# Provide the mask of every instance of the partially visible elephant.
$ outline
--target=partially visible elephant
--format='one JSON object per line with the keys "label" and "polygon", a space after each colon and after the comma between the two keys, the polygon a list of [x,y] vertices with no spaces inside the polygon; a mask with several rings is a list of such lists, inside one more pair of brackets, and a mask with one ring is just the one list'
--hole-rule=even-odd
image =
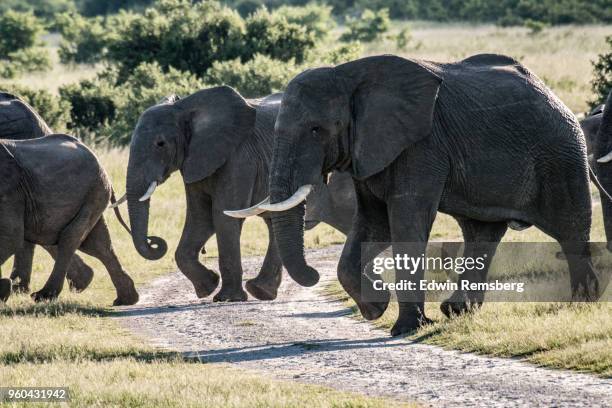
{"label": "partially visible elephant", "polygon": [[[149,207],[153,191],[175,171],[181,171],[187,197],[187,212],[182,235],[175,256],[178,267],[194,286],[197,296],[202,298],[212,294],[219,282],[219,276],[200,262],[198,258],[207,241],[216,233],[222,282],[221,290],[214,296],[214,301],[245,301],[248,294],[243,290],[240,239],[243,220],[227,217],[222,210],[248,207],[260,202],[268,193],[268,170],[272,155],[272,139],[275,120],[282,94],[275,94],[258,100],[246,100],[231,87],[221,86],[202,90],[184,98],[169,97],[144,112],[138,122],[132,137],[126,183],[126,192],[133,242],[138,252],[147,259],[154,260],[163,257],[168,247],[163,239],[148,235]],[[322,202],[317,204],[316,194],[308,201],[313,203],[307,224],[310,228],[320,221],[324,221],[347,233],[351,223],[354,200],[335,202],[329,191],[345,189],[347,177],[334,175],[328,187],[321,183],[316,187]],[[269,243],[260,274],[246,283],[246,290],[257,299],[270,300],[275,298],[281,281],[282,266],[275,242],[276,237],[268,214],[263,217],[268,228]],[[348,204],[348,217],[344,208]]]}
{"label": "partially visible elephant", "polygon": [[[367,320],[379,318],[389,305],[390,293],[385,289],[375,291],[371,280],[363,274],[363,266],[380,253],[380,247],[371,246],[362,254],[362,242],[392,242],[394,255],[418,257],[424,252],[436,214],[440,211],[454,216],[463,231],[465,245],[464,256],[475,258],[487,254],[483,269],[467,271],[459,276],[460,288],[440,307],[448,316],[478,307],[484,300],[484,290],[462,291],[461,282],[478,283],[486,280],[489,265],[499,243],[508,227],[519,230],[534,225],[560,242],[569,265],[572,295],[577,299],[593,300],[599,297],[598,280],[593,268],[588,242],[591,224],[591,202],[585,141],[576,117],[536,76],[514,59],[503,55],[481,54],[452,64],[406,59],[389,55],[368,57],[336,66],[305,71],[290,81],[284,94],[275,127],[274,150],[270,172],[270,198],[250,211],[272,211],[283,215],[271,217],[283,264],[292,278],[302,285],[314,285],[319,279],[318,272],[305,263],[303,247],[304,206],[300,201],[332,170],[348,170],[353,177],[357,198],[357,212],[338,266],[338,279]],[[419,290],[398,292],[399,316],[391,331],[392,336],[406,333],[427,322],[424,310],[424,293]],[[396,282],[423,280],[423,268],[414,271],[396,270]],[[376,298],[365,298],[362,294],[376,291]],[[400,243],[413,243],[410,249]]]}
{"label": "partially visible elephant", "polygon": [[[42,137],[53,133],[47,124],[34,109],[18,97],[10,93],[0,92],[0,139],[23,140]],[[27,242],[15,254],[12,272],[10,276],[14,283],[13,289],[22,292],[29,292],[29,288],[34,252],[34,244]],[[77,291],[82,291],[89,285],[93,278],[93,270],[76,254],[68,270],[67,277],[70,287]],[[53,250],[48,250],[53,257]]]}
{"label": "partially visible elephant", "polygon": [[[585,118],[580,123],[586,138],[589,159],[591,165],[604,189],[610,193],[612,190],[612,90],[608,97],[605,105],[600,106],[595,109]],[[605,194],[601,194],[601,204],[608,251],[612,251],[612,202]]]}
{"label": "partially visible elephant", "polygon": [[[49,300],[57,297],[61,292],[69,265],[77,249],[97,258],[102,262],[108,271],[118,294],[113,305],[131,305],[139,300],[132,280],[122,268],[113,250],[109,233],[103,214],[111,196],[111,186],[107,176],[94,154],[87,147],[71,136],[57,134],[30,140],[18,141],[0,140],[0,241],[0,264],[20,249],[24,241],[51,247],[55,257],[55,263],[50,276],[43,288],[30,296],[36,301]],[[11,279],[0,279],[0,300],[5,301],[11,293]]]}

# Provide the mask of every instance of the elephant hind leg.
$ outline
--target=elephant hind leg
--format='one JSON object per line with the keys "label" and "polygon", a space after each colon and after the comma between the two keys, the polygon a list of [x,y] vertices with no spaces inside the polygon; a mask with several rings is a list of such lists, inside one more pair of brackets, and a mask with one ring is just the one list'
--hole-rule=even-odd
{"label": "elephant hind leg", "polygon": [[130,277],[123,269],[114,251],[109,233],[108,228],[103,217],[101,217],[83,242],[80,247],[81,251],[98,259],[103,263],[109,274],[112,282],[116,290],[117,296],[113,303],[114,306],[123,305],[131,305],[137,303],[139,299],[139,295],[135,288],[133,280]]}
{"label": "elephant hind leg", "polygon": [[[489,268],[498,245],[507,230],[507,222],[484,222],[467,218],[462,218],[456,217],[457,220],[462,230],[465,243],[463,257],[475,259],[479,257],[484,257],[484,268],[481,270],[471,269],[460,275],[459,283],[466,281],[472,283],[478,283],[486,281]],[[480,307],[484,300],[484,291],[464,291],[459,289],[440,305],[441,310],[447,317],[476,309]]]}
{"label": "elephant hind leg", "polygon": [[599,280],[592,265],[589,243],[586,241],[570,241],[562,240],[560,243],[569,267],[572,301],[595,301],[599,299],[600,295]]}
{"label": "elephant hind leg", "polygon": [[29,286],[31,278],[33,258],[34,254],[34,244],[29,242],[24,241],[21,249],[17,250],[14,257],[14,263],[10,278],[14,282],[13,289],[16,292],[29,293]]}
{"label": "elephant hind leg", "polygon": [[282,262],[279,255],[270,219],[265,218],[265,222],[268,228],[269,237],[269,241],[267,250],[262,267],[259,273],[255,278],[251,279],[246,282],[246,289],[251,295],[260,300],[274,300],[277,296],[277,292],[282,280]]}
{"label": "elephant hind leg", "polygon": [[[76,253],[72,258],[67,271],[67,278],[70,289],[78,293],[86,289],[93,279],[93,269],[86,264]],[[45,248],[50,255],[56,260],[58,255],[56,246],[45,246]]]}

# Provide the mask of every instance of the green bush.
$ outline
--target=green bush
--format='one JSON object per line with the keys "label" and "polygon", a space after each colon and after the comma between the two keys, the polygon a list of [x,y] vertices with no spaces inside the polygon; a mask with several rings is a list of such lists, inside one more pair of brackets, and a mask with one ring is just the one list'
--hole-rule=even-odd
{"label": "green bush", "polygon": [[45,90],[36,90],[26,87],[13,84],[0,84],[0,90],[4,92],[8,92],[21,98],[34,108],[54,132],[61,132],[65,131],[70,112],[70,105],[65,101]]}
{"label": "green bush", "polygon": [[84,63],[93,64],[99,62],[104,58],[110,35],[108,31],[114,24],[105,24],[105,20],[99,17],[87,19],[74,12],[66,12],[56,16],[55,23],[55,27],[62,37],[58,52],[61,62],[65,64],[72,63]]}
{"label": "green bush", "polygon": [[206,82],[212,85],[220,85],[225,84],[236,88],[243,96],[251,98],[265,96],[283,90],[286,85],[292,77],[296,75],[299,71],[293,61],[285,62],[275,60],[265,55],[257,54],[253,59],[243,64],[239,59],[220,62],[215,62],[211,68],[207,71],[206,77]]}
{"label": "green bush", "polygon": [[594,99],[588,103],[591,109],[601,104],[605,103],[608,95],[612,90],[612,35],[607,37],[606,38],[606,42],[609,48],[608,51],[599,55],[597,60],[593,62],[594,72],[594,78],[592,82],[592,88],[595,95]]}
{"label": "green bush", "polygon": [[388,9],[382,9],[375,12],[366,8],[363,12],[360,17],[355,17],[347,18],[346,24],[348,31],[342,34],[340,39],[343,41],[356,41],[371,42],[377,39],[390,28],[390,22]]}
{"label": "green bush", "polygon": [[38,17],[48,20],[52,20],[55,14],[64,12],[75,9],[75,0],[0,0],[0,15],[10,10],[22,12],[33,12]]}
{"label": "green bush", "polygon": [[44,31],[43,24],[30,12],[23,13],[12,11],[8,11],[0,16],[0,58],[8,58],[9,54],[22,49],[30,48],[39,44],[39,37]]}
{"label": "green bush", "polygon": [[290,6],[282,6],[274,11],[274,15],[283,17],[290,23],[297,24],[305,27],[308,32],[313,34],[318,39],[323,39],[336,27],[336,23],[331,14],[332,9],[330,6],[311,3],[302,7]]}
{"label": "green bush", "polygon": [[286,18],[280,15],[272,14],[265,9],[259,9],[257,12],[249,16],[246,20],[245,46],[242,58],[243,61],[252,58],[257,54],[263,54],[279,60],[286,61],[293,59],[298,63],[302,63],[308,51],[314,47],[315,43],[315,37],[313,32],[308,32],[306,27],[293,23],[288,22]]}

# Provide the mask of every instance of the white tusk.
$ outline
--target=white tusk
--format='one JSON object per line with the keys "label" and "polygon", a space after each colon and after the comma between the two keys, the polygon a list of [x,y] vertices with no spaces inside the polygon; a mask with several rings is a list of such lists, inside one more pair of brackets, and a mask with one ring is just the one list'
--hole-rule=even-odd
{"label": "white tusk", "polygon": [[270,200],[269,196],[261,202],[251,207],[245,209],[237,210],[225,210],[224,213],[225,215],[236,218],[245,218],[256,215],[261,214],[267,210],[259,208],[259,207],[266,204],[269,204]]}
{"label": "white tusk", "polygon": [[303,185],[289,198],[283,202],[272,204],[264,204],[260,206],[260,208],[269,211],[275,212],[288,210],[298,205],[305,200],[308,195],[311,191],[313,187],[312,185]]}
{"label": "white tusk", "polygon": [[598,159],[597,160],[598,163],[607,163],[611,161],[612,161],[612,151],[609,152],[609,153],[602,157]]}
{"label": "white tusk", "polygon": [[109,208],[111,209],[117,207],[126,201],[127,201],[127,196],[125,193],[122,197],[113,204],[109,205],[108,209]]}
{"label": "white tusk", "polygon": [[594,154],[589,154],[587,158],[589,162],[592,162],[594,158]]}
{"label": "white tusk", "polygon": [[155,181],[153,181],[146,192],[139,200],[141,202],[149,200],[150,198],[153,194],[157,186],[157,182]]}

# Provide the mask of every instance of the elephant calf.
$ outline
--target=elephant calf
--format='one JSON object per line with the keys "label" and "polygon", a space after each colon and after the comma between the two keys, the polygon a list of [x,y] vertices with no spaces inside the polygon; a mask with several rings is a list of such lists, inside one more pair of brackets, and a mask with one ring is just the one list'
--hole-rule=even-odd
{"label": "elephant calf", "polygon": [[[181,170],[187,197],[187,212],[183,231],[175,256],[179,269],[192,281],[198,298],[206,297],[215,290],[219,282],[219,276],[199,262],[198,256],[209,239],[216,233],[217,239],[222,287],[214,297],[214,301],[244,301],[248,297],[242,286],[240,239],[243,220],[225,216],[222,210],[244,208],[259,202],[268,194],[268,170],[271,159],[274,125],[281,97],[279,93],[259,100],[246,100],[230,87],[222,86],[202,90],[184,98],[169,97],[144,112],[141,116],[132,137],[127,175],[126,193],[134,245],[142,256],[151,260],[159,259],[166,253],[167,245],[160,237],[148,236],[148,219],[150,199],[156,187],[167,179],[173,171]],[[354,206],[354,194],[350,177],[337,174],[331,180],[345,199],[337,200],[330,193],[331,189],[320,183],[308,199],[312,217],[307,217],[307,226],[311,227],[322,220],[347,233],[350,227]],[[269,234],[269,244],[260,274],[246,283],[246,290],[261,301],[275,299],[281,280],[282,266],[271,224],[272,212],[264,215]]]}
{"label": "elephant calf", "polygon": [[[0,138],[5,139],[20,140],[33,139],[49,135],[53,133],[51,129],[34,109],[15,95],[8,93],[0,92]],[[22,292],[29,292],[29,286],[31,275],[34,252],[34,244],[25,241],[23,245],[16,253],[14,258],[13,269],[10,276],[14,283],[13,289]],[[78,291],[85,290],[93,278],[93,270],[79,257],[75,255],[66,275],[71,289]],[[54,250],[46,248],[49,253],[54,257]]]}
{"label": "elephant calf", "polygon": [[[138,302],[138,294],[131,279],[123,270],[113,250],[108,229],[102,215],[111,197],[111,188],[108,178],[95,155],[75,138],[65,135],[50,135],[42,138],[20,141],[0,140],[0,176],[3,181],[0,185],[0,264],[21,249],[23,241],[52,247],[55,257],[55,263],[49,279],[41,290],[32,294],[33,300],[40,301],[56,298],[61,292],[69,264],[77,249],[97,258],[104,264],[116,289],[117,295],[113,305],[128,305]],[[11,279],[0,279],[0,300],[5,301],[11,294]]]}

